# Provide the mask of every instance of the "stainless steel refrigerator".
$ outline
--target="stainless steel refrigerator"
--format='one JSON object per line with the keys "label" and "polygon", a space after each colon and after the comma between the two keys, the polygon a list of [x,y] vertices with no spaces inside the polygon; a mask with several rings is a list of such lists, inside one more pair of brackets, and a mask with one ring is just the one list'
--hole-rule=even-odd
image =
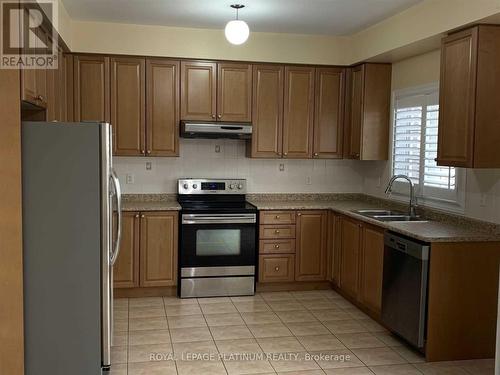
{"label": "stainless steel refrigerator", "polygon": [[[112,331],[112,267],[118,254],[121,231],[121,203],[120,186],[112,167],[111,125],[104,123],[22,122],[23,239],[24,283],[25,363],[25,374],[30,375],[96,375],[109,371]],[[117,211],[117,230],[113,230],[113,208]]]}

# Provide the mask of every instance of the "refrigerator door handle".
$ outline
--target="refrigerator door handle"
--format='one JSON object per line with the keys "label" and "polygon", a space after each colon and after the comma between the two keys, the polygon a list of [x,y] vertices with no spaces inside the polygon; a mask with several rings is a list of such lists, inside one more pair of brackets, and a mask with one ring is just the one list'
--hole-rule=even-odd
{"label": "refrigerator door handle", "polygon": [[110,179],[114,186],[115,196],[116,200],[117,220],[117,232],[116,239],[114,243],[114,248],[110,255],[110,265],[113,266],[116,261],[120,251],[120,247],[122,231],[122,215],[121,206],[122,208],[121,201],[121,190],[120,183],[116,174],[112,169],[110,175]]}

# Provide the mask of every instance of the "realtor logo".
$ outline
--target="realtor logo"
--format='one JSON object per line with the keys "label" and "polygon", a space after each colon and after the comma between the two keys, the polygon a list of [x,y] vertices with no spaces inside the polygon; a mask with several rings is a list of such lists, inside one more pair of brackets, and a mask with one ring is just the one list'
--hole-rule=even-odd
{"label": "realtor logo", "polygon": [[0,53],[0,68],[5,69],[57,69],[58,59],[58,34],[54,31],[57,24],[57,5],[56,0],[0,0],[0,20],[1,24]]}

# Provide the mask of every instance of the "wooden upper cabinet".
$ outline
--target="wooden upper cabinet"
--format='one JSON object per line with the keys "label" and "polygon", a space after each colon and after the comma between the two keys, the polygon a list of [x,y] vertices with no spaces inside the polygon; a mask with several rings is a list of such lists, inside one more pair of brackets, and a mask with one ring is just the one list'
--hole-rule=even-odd
{"label": "wooden upper cabinet", "polygon": [[286,66],[285,71],[284,106],[283,147],[283,156],[289,158],[312,158],[313,132],[314,102],[314,83],[315,69],[310,67]]}
{"label": "wooden upper cabinet", "polygon": [[[47,81],[48,69],[36,69],[35,72],[36,87],[37,97],[37,105],[46,109],[48,101],[47,86]],[[37,43],[37,48],[44,48],[44,45],[50,45],[49,39],[46,33],[42,29],[38,29],[36,34],[38,38]]]}
{"label": "wooden upper cabinet", "polygon": [[252,66],[248,64],[232,63],[218,63],[217,76],[217,120],[223,121],[246,122],[251,122],[252,100]]}
{"label": "wooden upper cabinet", "polygon": [[345,70],[342,68],[316,68],[315,89],[314,139],[313,148],[313,156],[316,158],[342,158],[343,137],[344,115],[344,98]]}
{"label": "wooden upper cabinet", "polygon": [[145,59],[132,57],[113,57],[111,60],[111,122],[114,133],[114,150],[116,155],[132,156],[145,154]]}
{"label": "wooden upper cabinet", "polygon": [[390,64],[365,63],[350,69],[346,103],[347,113],[345,124],[345,144],[344,157],[363,160],[388,160],[389,150],[391,75],[392,68]]}
{"label": "wooden upper cabinet", "polygon": [[179,61],[160,59],[146,59],[146,85],[147,89],[146,96],[147,111],[146,120],[147,154],[153,156],[179,156],[179,108],[180,104],[179,95],[179,75],[180,65]]}
{"label": "wooden upper cabinet", "polygon": [[384,230],[370,225],[363,224],[362,235],[362,244],[360,256],[360,286],[358,298],[360,302],[371,310],[376,314],[380,314],[381,310],[382,292],[383,267],[384,253]]}
{"label": "wooden upper cabinet", "polygon": [[492,25],[481,25],[473,28],[452,34],[442,40],[441,55],[441,66],[437,165],[474,168],[500,168],[500,154],[496,151],[500,140],[500,133],[498,129],[498,118],[500,118],[500,89],[500,68],[498,64],[500,57],[500,27]]}
{"label": "wooden upper cabinet", "polygon": [[[139,212],[123,212],[121,248],[116,262],[113,268],[113,286],[116,288],[130,288],[139,286]],[[115,214],[114,226],[115,234],[116,232],[116,216]]]}
{"label": "wooden upper cabinet", "polygon": [[253,91],[252,114],[252,125],[253,131],[251,144],[250,156],[254,158],[272,158],[281,157],[282,153],[283,127],[283,87],[284,67],[275,65],[254,65],[253,70]]}
{"label": "wooden upper cabinet", "polygon": [[141,215],[141,226],[140,287],[152,287],[171,286],[176,285],[177,279],[177,260],[178,226],[178,212],[152,212]]}
{"label": "wooden upper cabinet", "polygon": [[201,62],[181,61],[181,119],[186,120],[195,120],[208,121],[216,119],[217,91],[217,64],[214,62]]}
{"label": "wooden upper cabinet", "polygon": [[312,211],[301,211],[297,213],[296,230],[296,246],[295,269],[295,280],[300,281],[321,281],[326,279],[327,263],[327,226],[328,218],[327,211],[322,211],[314,210]]}
{"label": "wooden upper cabinet", "polygon": [[73,71],[74,75],[73,84],[74,111],[73,115],[76,122],[83,121],[99,121],[110,122],[110,57],[89,55],[74,55],[73,60]]}
{"label": "wooden upper cabinet", "polygon": [[359,259],[361,247],[361,226],[358,222],[342,216],[340,224],[340,239],[341,243],[340,248],[340,260],[341,264],[340,271],[340,288],[352,298],[357,298],[359,287],[358,279],[359,273]]}

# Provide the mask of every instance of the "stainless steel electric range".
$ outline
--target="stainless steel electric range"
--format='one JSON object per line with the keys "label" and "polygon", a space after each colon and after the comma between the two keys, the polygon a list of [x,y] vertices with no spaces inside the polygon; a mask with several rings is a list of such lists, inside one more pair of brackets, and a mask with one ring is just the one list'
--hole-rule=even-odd
{"label": "stainless steel electric range", "polygon": [[181,298],[198,297],[253,295],[255,291],[255,284],[257,236],[257,208],[245,201],[246,179],[179,179],[178,184],[178,201],[182,208],[179,241],[179,268],[178,293]]}

